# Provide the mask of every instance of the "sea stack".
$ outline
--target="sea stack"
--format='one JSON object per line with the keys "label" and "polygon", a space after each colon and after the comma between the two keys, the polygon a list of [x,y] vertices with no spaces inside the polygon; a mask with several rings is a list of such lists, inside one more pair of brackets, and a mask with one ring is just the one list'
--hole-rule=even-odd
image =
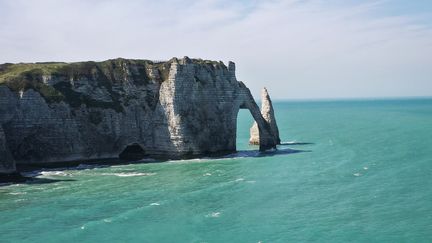
{"label": "sea stack", "polygon": [[[275,117],[271,99],[265,86],[262,90],[261,95],[262,103],[261,108],[261,112],[262,116],[265,120],[270,128],[271,131],[274,136],[274,141],[275,139],[276,144],[280,144],[280,140],[278,128]],[[249,143],[255,145],[259,145],[260,143],[259,129],[257,124],[256,121],[255,121],[250,130],[250,138]]]}
{"label": "sea stack", "polygon": [[274,120],[272,108],[270,117],[263,117],[259,108],[249,90],[244,83],[236,79],[234,62],[229,62],[227,66],[222,62],[184,57],[161,61],[126,59],[121,58],[98,62],[56,63],[36,63],[4,64],[0,65],[0,161],[0,172],[8,173],[14,170],[13,160],[19,166],[29,164],[68,162],[88,160],[112,159],[137,160],[147,157],[172,159],[187,158],[212,154],[223,154],[236,152],[236,130],[238,109],[249,109],[259,128],[260,151],[276,147]]}

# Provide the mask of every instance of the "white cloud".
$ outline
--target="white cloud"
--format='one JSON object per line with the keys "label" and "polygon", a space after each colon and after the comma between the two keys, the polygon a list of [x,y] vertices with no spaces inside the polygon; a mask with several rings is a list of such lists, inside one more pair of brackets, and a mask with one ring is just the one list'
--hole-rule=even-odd
{"label": "white cloud", "polygon": [[109,1],[49,0],[34,1],[16,0],[0,0],[0,44],[1,48],[0,62],[43,61],[57,60],[62,61],[99,60],[118,57],[154,59],[168,59],[173,56],[187,56],[237,62],[238,79],[245,81],[255,94],[259,94],[259,89],[266,85],[274,98],[287,98],[432,95],[432,69],[428,67],[432,62],[432,32],[429,27],[420,25],[418,19],[425,16],[408,15],[400,16],[388,16],[376,13],[389,3],[381,1],[370,1],[360,4],[330,5],[323,1],[285,1],[281,0],[265,1],[218,1],[214,0],[164,1],[127,1],[113,0]]}

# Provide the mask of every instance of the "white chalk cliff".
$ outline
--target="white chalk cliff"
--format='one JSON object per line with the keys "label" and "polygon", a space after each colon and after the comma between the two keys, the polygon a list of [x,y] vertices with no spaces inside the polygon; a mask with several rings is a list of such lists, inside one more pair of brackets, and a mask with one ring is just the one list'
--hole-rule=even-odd
{"label": "white chalk cliff", "polygon": [[221,62],[184,58],[180,59],[174,58],[165,62],[154,62],[146,60],[115,59],[102,62],[15,64],[4,64],[0,66],[0,173],[9,173],[15,169],[15,164],[52,163],[81,160],[114,158],[137,159],[148,156],[152,157],[175,158],[232,152],[236,150],[236,122],[239,109],[249,109],[256,122],[259,133],[260,150],[274,148],[278,142],[277,128],[270,101],[270,116],[262,115],[249,90],[242,82],[237,81],[235,74],[235,64],[230,61],[227,67]]}

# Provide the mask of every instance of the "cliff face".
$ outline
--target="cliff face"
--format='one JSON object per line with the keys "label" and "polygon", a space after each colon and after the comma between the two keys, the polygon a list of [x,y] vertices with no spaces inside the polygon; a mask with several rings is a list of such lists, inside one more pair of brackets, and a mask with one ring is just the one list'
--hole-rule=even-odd
{"label": "cliff face", "polygon": [[7,174],[15,172],[16,168],[15,163],[11,155],[7,146],[7,144],[4,132],[1,126],[0,127],[0,174]]}
{"label": "cliff face", "polygon": [[[263,88],[261,95],[262,104],[261,109],[261,113],[265,121],[269,124],[271,132],[273,135],[276,142],[276,144],[280,144],[280,141],[279,132],[275,117],[271,99],[266,88]],[[256,120],[250,130],[250,144],[254,144],[259,145],[260,143],[260,132]]]}
{"label": "cliff face", "polygon": [[9,154],[10,159],[0,161],[0,173],[3,161],[15,161],[19,163],[41,163],[90,159],[115,158],[139,158],[145,156],[155,156],[170,158],[236,151],[236,122],[238,110],[242,108],[249,109],[259,125],[262,150],[274,147],[276,143],[270,125],[262,116],[248,88],[242,83],[236,80],[234,63],[230,62],[227,68],[222,62],[207,61],[185,58],[179,60],[174,58],[166,62],[155,63],[150,61],[118,59],[101,62],[20,64],[4,64],[0,66],[0,155]]}

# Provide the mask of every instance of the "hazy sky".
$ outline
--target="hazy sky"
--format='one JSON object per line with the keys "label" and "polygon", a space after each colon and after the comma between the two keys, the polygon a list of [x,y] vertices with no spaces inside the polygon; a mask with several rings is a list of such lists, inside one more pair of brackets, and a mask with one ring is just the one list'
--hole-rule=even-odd
{"label": "hazy sky", "polygon": [[173,0],[127,0],[0,0],[0,62],[70,61],[101,60],[119,57],[161,60],[184,56],[225,61],[231,60],[237,63],[237,78],[245,82],[257,97],[261,87],[266,86],[274,99],[362,97],[415,96],[432,96],[432,0],[387,0],[381,1],[337,0],[250,0]]}

